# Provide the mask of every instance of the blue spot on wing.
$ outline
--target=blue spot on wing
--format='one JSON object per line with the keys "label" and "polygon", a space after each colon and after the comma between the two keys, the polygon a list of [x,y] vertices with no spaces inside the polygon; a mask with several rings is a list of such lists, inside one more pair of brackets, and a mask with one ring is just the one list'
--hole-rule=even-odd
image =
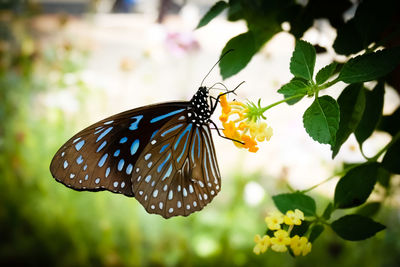
{"label": "blue spot on wing", "polygon": [[167,171],[163,177],[162,180],[163,181],[168,177],[169,177],[172,171],[172,163],[171,163]]}
{"label": "blue spot on wing", "polygon": [[107,143],[107,141],[103,141],[103,142],[98,148],[96,152],[99,152],[103,147],[104,149],[104,147]]}
{"label": "blue spot on wing", "polygon": [[132,123],[131,124],[129,128],[129,130],[134,130],[138,129],[138,126],[140,121],[143,117],[143,115],[139,115],[137,116],[131,117],[131,119],[135,119],[136,120]]}
{"label": "blue spot on wing", "polygon": [[161,135],[163,137],[169,133],[181,127],[182,127],[183,124],[179,124],[163,132]]}
{"label": "blue spot on wing", "polygon": [[110,127],[108,128],[103,132],[99,136],[96,141],[97,142],[99,141],[110,132],[113,128],[114,127]]}
{"label": "blue spot on wing", "polygon": [[83,158],[81,154],[76,160],[76,161],[79,166],[82,162],[83,164]]}
{"label": "blue spot on wing", "polygon": [[186,128],[180,135],[178,138],[178,139],[174,146],[174,149],[175,151],[180,142],[182,138],[185,134],[186,132],[191,130],[192,126],[191,122]]}
{"label": "blue spot on wing", "polygon": [[177,159],[177,161],[178,163],[181,159],[184,153],[185,152],[189,137],[190,133],[190,130],[188,134],[187,134],[185,142],[184,147],[180,155]]}
{"label": "blue spot on wing", "polygon": [[131,146],[131,155],[134,155],[137,151],[139,147],[139,139],[138,139],[134,140],[134,141]]}
{"label": "blue spot on wing", "polygon": [[152,133],[152,137],[151,135],[150,140],[154,138],[153,137],[157,134],[158,130],[156,130]]}
{"label": "blue spot on wing", "polygon": [[104,154],[100,160],[99,159],[98,166],[101,167],[104,165],[104,164],[108,156],[108,154]]}
{"label": "blue spot on wing", "polygon": [[163,153],[169,145],[170,144],[166,144],[161,148],[160,153]]}
{"label": "blue spot on wing", "polygon": [[150,123],[153,123],[161,120],[174,115],[179,113],[185,110],[186,109],[178,109],[180,110],[176,110],[163,115],[158,116],[154,118],[151,121],[150,119]]}
{"label": "blue spot on wing", "polygon": [[198,141],[198,158],[200,158],[200,153],[201,147],[200,144],[201,146],[200,139],[200,135],[197,127],[196,130],[196,134]]}
{"label": "blue spot on wing", "polygon": [[114,156],[114,157],[118,157],[120,153],[120,150],[119,149],[115,151]]}
{"label": "blue spot on wing", "polygon": [[127,137],[124,137],[120,139],[120,143],[122,144],[126,142],[128,139]]}
{"label": "blue spot on wing", "polygon": [[121,171],[124,165],[124,161],[125,160],[121,159],[118,164],[118,170]]}
{"label": "blue spot on wing", "polygon": [[163,161],[161,165],[158,166],[157,171],[157,172],[161,172],[161,171],[163,167],[166,163],[168,160],[169,162],[170,156],[171,158],[171,154],[170,152],[164,161]]}
{"label": "blue spot on wing", "polygon": [[129,176],[132,172],[133,168],[132,164],[129,164],[126,169],[126,172]]}
{"label": "blue spot on wing", "polygon": [[83,146],[85,142],[86,141],[82,140],[76,144],[75,147],[78,152]]}

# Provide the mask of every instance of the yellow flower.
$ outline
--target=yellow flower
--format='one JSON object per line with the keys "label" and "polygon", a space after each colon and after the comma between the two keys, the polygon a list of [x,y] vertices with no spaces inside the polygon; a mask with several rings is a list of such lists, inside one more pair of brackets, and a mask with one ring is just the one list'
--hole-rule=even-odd
{"label": "yellow flower", "polygon": [[277,252],[285,252],[287,251],[287,247],[285,247],[291,243],[291,239],[289,236],[288,232],[284,230],[278,230],[274,232],[274,237],[272,237],[270,241],[272,245],[271,248],[273,250]]}
{"label": "yellow flower", "polygon": [[237,147],[246,149],[250,152],[257,152],[259,148],[257,147],[258,143],[257,142],[269,141],[272,135],[272,130],[265,122],[261,122],[258,118],[266,118],[259,114],[257,106],[251,103],[247,104],[237,101],[228,102],[225,94],[220,97],[220,102],[222,109],[222,113],[219,118],[224,128],[223,133],[226,137],[242,142],[243,144],[234,141],[234,143]]}
{"label": "yellow flower", "polygon": [[272,212],[270,215],[265,218],[265,223],[266,221],[267,227],[271,230],[277,230],[281,229],[281,225],[284,221],[284,219],[283,215],[279,212],[275,211],[277,212]]}
{"label": "yellow flower", "polygon": [[257,234],[254,239],[254,240],[256,243],[255,247],[253,248],[253,252],[257,255],[259,255],[261,253],[267,252],[266,251],[270,245],[270,237],[266,235],[264,235],[261,239],[260,235]]}
{"label": "yellow flower", "polygon": [[265,141],[263,140],[269,141],[273,133],[272,128],[267,126],[268,125],[264,122],[260,122],[259,124],[253,122],[253,123],[250,124],[250,131],[251,135],[256,137],[257,141],[261,142]]}
{"label": "yellow flower", "polygon": [[294,255],[297,256],[301,255],[302,254],[304,256],[308,254],[311,251],[312,245],[305,236],[301,237],[300,237],[297,235],[295,235],[295,236],[291,238],[290,247],[292,250]]}
{"label": "yellow flower", "polygon": [[304,216],[303,212],[298,209],[295,209],[295,211],[289,210],[284,217],[284,220],[285,224],[290,225],[301,225],[301,220],[304,220]]}

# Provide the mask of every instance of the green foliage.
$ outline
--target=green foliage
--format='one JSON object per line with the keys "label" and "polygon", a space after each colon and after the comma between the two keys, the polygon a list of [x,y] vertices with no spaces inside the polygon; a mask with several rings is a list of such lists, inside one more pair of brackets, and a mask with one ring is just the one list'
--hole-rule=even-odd
{"label": "green foliage", "polygon": [[335,207],[340,208],[349,208],[358,206],[362,204],[367,200],[373,189],[377,179],[379,164],[375,163],[365,163],[365,164],[355,167],[348,171],[339,181],[336,187],[335,192],[334,199]]}
{"label": "green foliage", "polygon": [[370,202],[368,203],[367,203],[361,207],[355,212],[358,214],[367,217],[371,217],[377,214],[381,207],[381,203],[379,202]]}
{"label": "green foliage", "polygon": [[399,1],[395,0],[385,0],[381,1],[369,0],[364,0],[359,4],[354,17],[338,28],[337,37],[333,45],[333,47],[338,54],[348,55],[357,53],[367,48],[370,44],[375,42],[378,43],[383,41],[384,36],[383,31],[389,28],[391,22],[394,15],[399,8]]}
{"label": "green foliage", "polygon": [[306,81],[300,78],[293,78],[290,82],[282,86],[277,92],[283,94],[285,99],[291,97],[292,97],[299,96],[286,102],[290,105],[297,103],[299,101],[308,93],[309,87]]}
{"label": "green foliage", "polygon": [[389,147],[382,161],[382,164],[384,168],[393,173],[400,174],[400,138],[397,138]]}
{"label": "green foliage", "polygon": [[289,194],[282,194],[274,196],[272,198],[276,206],[282,213],[286,213],[289,210],[293,210],[298,209],[302,211],[303,211],[304,215],[307,216],[314,216],[316,211],[316,205],[314,199],[304,194],[300,193],[293,193]]}
{"label": "green foliage", "polygon": [[338,219],[331,224],[333,230],[342,238],[346,240],[353,241],[358,241],[366,239],[371,237],[381,230],[385,229],[385,226],[372,220],[370,218],[359,215],[354,214],[352,215],[347,215]]}
{"label": "green foliage", "polygon": [[336,62],[332,62],[334,63],[329,64],[321,69],[322,70],[319,70],[316,76],[316,82],[319,86],[320,85],[327,81],[335,72],[337,67],[337,63]]}
{"label": "green foliage", "polygon": [[300,236],[304,236],[307,232],[308,231],[311,224],[312,223],[308,221],[304,221],[300,224],[302,225],[294,225],[294,226],[290,234],[291,238],[292,237],[296,235]]}
{"label": "green foliage", "polygon": [[324,230],[324,226],[320,224],[315,224],[317,225],[313,225],[311,229],[309,240],[312,243],[317,239]]}
{"label": "green foliage", "polygon": [[325,220],[329,220],[333,211],[334,211],[334,207],[333,203],[328,203],[328,204],[325,209],[322,216]]}
{"label": "green foliage", "polygon": [[292,74],[296,77],[305,79],[312,82],[316,57],[316,53],[314,47],[310,43],[300,40],[299,39],[296,43],[295,49],[292,55],[290,62],[290,70]]}
{"label": "green foliage", "polygon": [[255,40],[253,33],[250,31],[239,35],[233,38],[227,43],[222,52],[223,54],[232,49],[234,49],[234,52],[227,55],[224,59],[220,61],[221,75],[224,79],[229,77],[237,73],[247,65],[250,61],[253,56],[257,51]]}
{"label": "green foliage", "polygon": [[362,117],[366,103],[363,85],[355,83],[347,86],[342,92],[338,98],[338,102],[340,109],[340,118],[339,127],[336,134],[336,139],[335,143],[331,145],[332,152],[332,159],[336,156],[340,148],[350,135],[352,133],[355,131]]}
{"label": "green foliage", "polygon": [[357,83],[369,81],[377,79],[382,77],[386,75],[394,69],[400,62],[400,47],[395,47],[397,48],[386,49],[375,52],[370,53],[361,55],[351,59],[345,63],[339,75],[338,79],[346,83]]}
{"label": "green foliage", "polygon": [[399,107],[390,115],[388,115],[382,116],[380,121],[379,121],[377,129],[383,131],[384,131],[394,136],[399,132],[400,132],[400,107]]}
{"label": "green foliage", "polygon": [[196,28],[197,29],[198,29],[206,25],[213,19],[219,15],[222,11],[228,7],[228,3],[227,3],[224,1],[217,1],[210,9],[203,17],[199,22]]}
{"label": "green foliage", "polygon": [[364,88],[365,94],[365,108],[361,119],[354,133],[358,142],[360,145],[369,137],[370,137],[373,132],[377,126],[382,115],[384,99],[384,82],[379,82],[372,91],[368,90]]}
{"label": "green foliage", "polygon": [[339,107],[336,101],[332,97],[328,96],[323,96],[315,99],[311,106],[306,110],[303,116],[303,123],[306,130],[309,135],[316,141],[323,144],[334,144],[336,139],[336,133],[339,127],[339,119],[340,115],[339,111]]}

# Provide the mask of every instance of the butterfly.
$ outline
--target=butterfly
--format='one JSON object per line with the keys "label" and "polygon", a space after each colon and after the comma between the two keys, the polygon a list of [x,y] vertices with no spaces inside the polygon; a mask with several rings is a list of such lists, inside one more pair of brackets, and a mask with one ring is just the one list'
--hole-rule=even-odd
{"label": "butterfly", "polygon": [[240,85],[233,90],[225,92],[215,98],[209,95],[210,88],[201,85],[190,101],[172,102],[144,106],[117,114],[93,124],[75,135],[64,144],[56,153],[50,165],[51,174],[57,181],[75,190],[99,191],[106,190],[131,197],[135,197],[148,213],[158,214],[165,218],[181,215],[187,216],[204,208],[221,191],[221,177],[217,161],[210,125],[213,124],[219,135],[228,139],[220,134],[218,128],[210,118],[218,105],[220,96],[234,92]]}

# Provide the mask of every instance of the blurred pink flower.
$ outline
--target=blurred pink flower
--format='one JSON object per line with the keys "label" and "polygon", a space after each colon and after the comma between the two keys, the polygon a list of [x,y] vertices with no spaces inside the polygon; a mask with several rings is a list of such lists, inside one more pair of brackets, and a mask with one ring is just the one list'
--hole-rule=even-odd
{"label": "blurred pink flower", "polygon": [[198,42],[192,33],[184,32],[174,32],[172,33],[168,33],[165,42],[166,42],[166,46],[169,52],[176,56],[182,56],[186,54],[187,53],[198,50],[200,46]]}

